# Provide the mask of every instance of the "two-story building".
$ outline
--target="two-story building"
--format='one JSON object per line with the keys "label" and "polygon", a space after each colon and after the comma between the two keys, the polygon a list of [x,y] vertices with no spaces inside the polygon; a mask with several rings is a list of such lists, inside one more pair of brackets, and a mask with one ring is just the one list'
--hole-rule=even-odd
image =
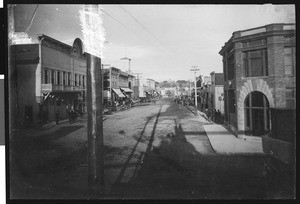
{"label": "two-story building", "polygon": [[[103,98],[104,104],[110,105],[114,104],[113,103],[121,98],[125,98],[126,97],[121,91],[119,87],[120,82],[124,84],[124,82],[119,80],[120,72],[121,70],[115,67],[111,67],[107,69],[104,69],[103,72],[103,92],[104,90]],[[111,101],[110,104],[108,104],[109,99]],[[124,80],[123,78],[122,76],[122,80]]]}
{"label": "two-story building", "polygon": [[78,108],[83,112],[85,109],[86,78],[86,57],[83,52],[81,39],[75,39],[72,47],[45,35],[38,35],[38,39],[39,43],[35,44],[28,44],[12,45],[12,54],[13,62],[11,68],[15,74],[9,79],[14,82],[17,97],[17,112],[14,116],[20,125],[24,124],[28,124],[55,120],[55,112],[58,110],[62,118],[67,117],[66,109],[71,108]]}
{"label": "two-story building", "polygon": [[234,32],[231,38],[225,44],[222,48],[219,53],[223,58],[224,90],[225,122],[232,131],[241,137],[246,137],[260,136],[270,131],[271,121],[277,117],[271,118],[270,110],[275,108],[288,110],[289,109],[295,109],[295,74],[296,70],[295,49],[295,24],[271,24],[265,26]]}
{"label": "two-story building", "polygon": [[125,72],[121,71],[119,71],[119,87],[121,91],[126,97],[127,98],[132,98],[132,94],[133,92],[129,87],[129,86],[131,87],[133,82],[132,77],[133,76]]}

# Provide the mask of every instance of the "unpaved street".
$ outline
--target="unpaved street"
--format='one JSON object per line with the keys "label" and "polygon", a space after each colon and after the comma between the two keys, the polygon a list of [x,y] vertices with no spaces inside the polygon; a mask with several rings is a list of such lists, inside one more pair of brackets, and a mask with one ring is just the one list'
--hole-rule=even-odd
{"label": "unpaved street", "polygon": [[[105,175],[106,191],[105,198],[183,198],[214,199],[265,198],[280,197],[280,192],[274,192],[268,184],[262,174],[265,156],[244,155],[222,156],[214,152],[202,126],[209,123],[201,120],[185,107],[177,104],[170,98],[166,98],[154,104],[147,104],[110,115],[104,116]],[[11,190],[12,198],[80,198],[84,199],[88,197],[87,178],[87,151],[86,120],[84,118],[73,124],[65,123],[47,130],[34,133],[30,135],[24,135],[11,149],[12,160],[11,165]]]}

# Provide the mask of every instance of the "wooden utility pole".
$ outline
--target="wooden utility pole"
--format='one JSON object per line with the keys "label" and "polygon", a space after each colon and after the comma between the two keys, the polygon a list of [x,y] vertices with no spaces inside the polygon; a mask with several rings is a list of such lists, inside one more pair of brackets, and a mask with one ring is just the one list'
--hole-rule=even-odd
{"label": "wooden utility pole", "polygon": [[105,190],[104,173],[104,166],[103,143],[103,120],[102,109],[103,111],[102,102],[102,82],[101,63],[101,59],[92,55],[87,53],[87,97],[86,97],[88,117],[88,177],[90,197],[97,198],[104,194]]}
{"label": "wooden utility pole", "polygon": [[196,115],[198,115],[197,104],[197,85],[196,72],[200,70],[199,69],[198,66],[192,66],[192,70],[191,68],[190,71],[194,71],[195,83],[195,107]]}

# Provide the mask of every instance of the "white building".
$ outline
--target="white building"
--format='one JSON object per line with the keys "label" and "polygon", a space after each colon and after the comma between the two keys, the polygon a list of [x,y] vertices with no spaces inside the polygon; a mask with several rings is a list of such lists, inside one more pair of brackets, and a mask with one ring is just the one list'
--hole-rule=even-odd
{"label": "white building", "polygon": [[224,78],[223,73],[215,73],[214,71],[210,73],[211,77],[210,95],[212,106],[213,109],[220,110],[221,113],[224,114]]}

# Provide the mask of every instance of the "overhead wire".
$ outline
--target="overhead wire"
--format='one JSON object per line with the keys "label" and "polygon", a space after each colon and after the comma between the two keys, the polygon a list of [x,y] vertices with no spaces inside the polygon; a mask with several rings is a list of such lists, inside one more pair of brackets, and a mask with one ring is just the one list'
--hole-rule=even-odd
{"label": "overhead wire", "polygon": [[35,16],[37,12],[37,10],[39,6],[39,5],[38,3],[31,18],[30,22],[25,31],[26,34],[28,30],[31,26]]}
{"label": "overhead wire", "polygon": [[[160,41],[162,40],[160,40],[148,29],[135,17],[127,10],[122,6],[119,6],[122,10],[126,12],[130,17],[134,19],[135,23],[136,22],[145,30],[154,38],[162,45],[163,45],[165,44]],[[179,58],[176,54],[172,53],[164,46],[163,46],[168,53],[174,57],[178,58],[177,59]],[[182,59],[182,56],[181,57]]]}
{"label": "overhead wire", "polygon": [[[169,55],[173,55],[171,56],[177,58],[175,59],[180,59],[180,57],[174,55],[174,53],[170,53],[166,48],[165,49],[166,49],[166,50],[165,50],[163,50],[163,49],[156,46],[152,43],[151,43],[143,38],[139,35],[135,33],[135,32],[131,30],[125,25],[117,19],[111,15],[103,9],[101,8],[100,10],[104,13],[110,17],[114,20],[116,21],[124,27],[129,31],[136,35],[143,40],[148,43],[152,46],[156,48],[157,49],[158,49],[164,53],[166,53],[166,51],[167,50],[167,51]],[[183,64],[184,64],[185,67],[187,65],[183,63],[184,62],[178,61]],[[181,58],[185,58],[183,57],[181,56]]]}
{"label": "overhead wire", "polygon": [[123,10],[131,17],[141,26],[142,26],[144,30],[145,30],[151,35],[158,41],[162,44],[163,44],[152,32],[148,29],[138,20],[137,19],[136,17],[135,17],[128,11],[122,6],[118,6]]}
{"label": "overhead wire", "polygon": [[159,48],[154,45],[150,42],[143,38],[139,35],[135,33],[135,32],[130,29],[125,25],[117,19],[101,8],[100,10],[107,15],[112,18],[112,19],[116,21],[124,27],[129,31],[136,35],[140,38],[148,43],[154,47],[159,49],[164,52],[165,51],[160,49],[162,48]]}

